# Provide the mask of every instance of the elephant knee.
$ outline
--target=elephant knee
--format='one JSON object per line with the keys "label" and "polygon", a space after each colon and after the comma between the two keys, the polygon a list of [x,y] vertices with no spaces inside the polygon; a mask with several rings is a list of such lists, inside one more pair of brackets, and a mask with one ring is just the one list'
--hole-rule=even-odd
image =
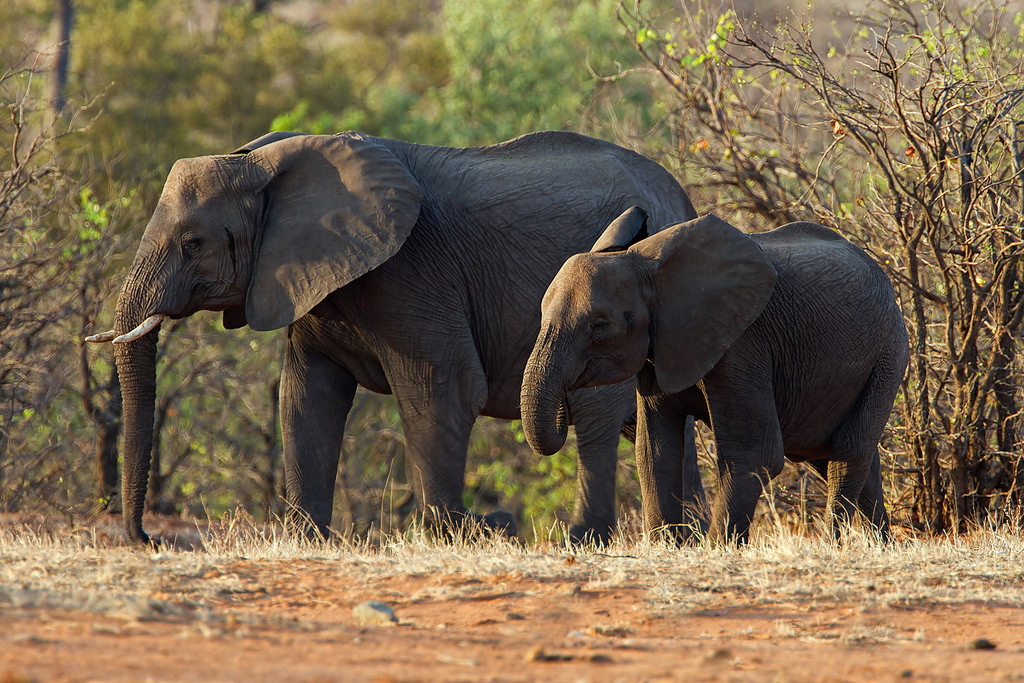
{"label": "elephant knee", "polygon": [[785,463],[785,450],[782,438],[781,432],[777,432],[769,438],[768,442],[763,445],[763,469],[770,479],[779,475],[783,471]]}

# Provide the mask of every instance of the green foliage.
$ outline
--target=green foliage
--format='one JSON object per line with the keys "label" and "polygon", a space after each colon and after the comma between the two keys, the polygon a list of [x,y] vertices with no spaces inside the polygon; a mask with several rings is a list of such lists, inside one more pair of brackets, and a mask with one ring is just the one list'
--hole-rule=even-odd
{"label": "green foliage", "polygon": [[308,40],[304,27],[251,11],[247,4],[221,3],[198,5],[168,1],[127,0],[116,4],[99,0],[78,1],[72,55],[72,96],[81,103],[98,97],[104,113],[94,122],[90,134],[78,142],[83,156],[117,176],[143,178],[149,187],[148,200],[176,158],[212,153],[223,153],[268,131],[276,116],[305,102],[314,111],[341,112],[356,99],[345,70],[335,70],[318,42]]}
{"label": "green foliage", "polygon": [[[470,466],[467,473],[464,503],[472,509],[492,510],[499,508],[511,511],[526,524],[540,530],[547,530],[557,522],[567,523],[574,503],[576,481],[575,474],[577,454],[574,436],[570,437],[565,447],[557,454],[545,457],[534,453],[526,444],[520,420],[509,422],[483,419],[475,428],[469,451]],[[524,527],[523,532],[529,534],[532,529]]]}
{"label": "green foliage", "polygon": [[[615,99],[627,96],[620,84],[603,82],[637,59],[620,36],[612,4],[598,0],[567,5],[556,0],[530,0],[525,3],[447,1],[439,13],[431,13],[427,0],[406,0],[395,4],[361,0],[336,11],[329,19],[347,50],[333,56],[330,67],[350,75],[357,102],[341,110],[325,110],[302,100],[273,122],[273,129],[301,129],[313,132],[352,129],[425,143],[457,146],[491,144],[535,130],[562,129],[601,132],[607,124],[594,114]],[[635,105],[650,99],[637,89],[628,92]]]}
{"label": "green foliage", "polygon": [[620,66],[633,58],[624,42],[615,38],[618,32],[610,2],[593,1],[568,4],[552,0],[526,0],[520,3],[476,2],[469,0],[450,0],[444,4],[440,23],[451,61],[448,82],[433,92],[425,105],[434,128],[432,140],[453,145],[487,144],[540,129],[578,129],[600,83],[595,76],[617,74]]}
{"label": "green foliage", "polygon": [[33,50],[40,49],[44,52],[51,48],[52,38],[48,37],[49,22],[53,9],[53,3],[49,0],[13,0],[9,2],[0,3],[0,32],[3,38],[0,42],[0,73],[17,65],[42,66],[46,63],[43,55],[33,54]]}
{"label": "green foliage", "polygon": [[124,196],[103,204],[96,200],[93,190],[88,187],[83,187],[79,193],[79,209],[76,215],[77,233],[77,241],[71,242],[64,248],[64,258],[69,258],[74,254],[81,256],[87,256],[96,250],[110,226],[111,210],[118,207],[123,209],[130,206],[135,195],[135,191],[131,190]]}
{"label": "green foliage", "polygon": [[[484,512],[500,509],[508,510],[517,516],[523,527],[519,532],[529,541],[551,540],[551,532],[559,539],[561,529],[569,523],[576,496],[576,473],[578,453],[574,431],[570,431],[565,447],[553,456],[542,456],[532,451],[526,443],[521,420],[505,421],[483,418],[477,421],[470,444],[464,502],[471,509]],[[616,489],[616,504],[622,510],[634,510],[639,508],[639,488],[632,456],[632,444],[623,438],[619,444]]]}

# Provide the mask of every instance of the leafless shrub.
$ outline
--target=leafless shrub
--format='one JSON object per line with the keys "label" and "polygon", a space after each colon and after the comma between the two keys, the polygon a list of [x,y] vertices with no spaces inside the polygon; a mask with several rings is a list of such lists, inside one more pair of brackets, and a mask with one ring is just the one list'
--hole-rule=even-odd
{"label": "leafless shrub", "polygon": [[85,497],[81,492],[94,490],[93,471],[70,460],[69,455],[89,449],[66,448],[69,442],[87,443],[91,435],[67,408],[67,395],[96,410],[88,416],[97,421],[109,417],[109,399],[100,405],[93,369],[80,357],[74,340],[87,328],[109,290],[104,269],[115,240],[99,221],[104,214],[61,151],[61,145],[81,128],[84,116],[54,117],[42,94],[40,61],[30,56],[0,76],[0,105],[4,109],[0,132],[7,153],[0,164],[0,509],[16,509],[30,499],[64,511]]}
{"label": "leafless shrub", "polygon": [[1001,520],[1019,513],[1024,496],[1024,462],[1020,454],[1021,369],[1016,353],[1024,309],[1021,266],[1024,207],[1024,58],[1021,15],[990,1],[957,6],[930,0],[882,0],[855,17],[849,30],[825,45],[813,37],[811,18],[791,15],[770,28],[698,2],[676,16],[652,16],[641,2],[620,5],[620,17],[646,61],[646,71],[657,77],[668,112],[662,129],[647,136],[691,184],[696,204],[756,230],[795,220],[814,220],[835,228],[867,249],[890,273],[903,305],[912,346],[911,363],[885,445],[902,515],[913,524],[939,531],[975,520]]}

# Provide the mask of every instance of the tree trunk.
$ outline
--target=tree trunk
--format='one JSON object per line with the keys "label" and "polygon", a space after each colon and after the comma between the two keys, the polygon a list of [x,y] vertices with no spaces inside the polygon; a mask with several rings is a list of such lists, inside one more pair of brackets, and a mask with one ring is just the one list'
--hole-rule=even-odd
{"label": "tree trunk", "polygon": [[68,77],[70,39],[73,22],[73,0],[56,0],[54,9],[57,37],[56,52],[52,76],[50,102],[53,113],[55,119],[61,116],[66,106],[66,88]]}
{"label": "tree trunk", "polygon": [[271,403],[271,417],[266,429],[262,430],[262,434],[267,460],[267,467],[264,474],[263,493],[267,520],[271,519],[277,508],[278,492],[277,470],[280,457],[280,449],[278,445],[277,431],[280,420],[280,406],[279,393],[280,383],[279,379],[272,382],[269,391],[269,396]]}

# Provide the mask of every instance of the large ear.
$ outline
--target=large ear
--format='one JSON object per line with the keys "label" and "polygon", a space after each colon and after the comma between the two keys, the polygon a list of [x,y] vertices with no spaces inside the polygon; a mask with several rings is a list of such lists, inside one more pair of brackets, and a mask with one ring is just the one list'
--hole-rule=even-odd
{"label": "large ear", "polygon": [[354,133],[331,136],[296,136],[278,140],[248,153],[248,157],[270,173],[273,179],[264,187],[265,206],[257,256],[247,296],[245,314],[250,327],[257,330],[278,329],[296,320],[334,291],[383,263],[399,250],[418,219],[423,190],[406,166],[391,152],[373,140]]}
{"label": "large ear", "polygon": [[[285,131],[274,131],[263,135],[240,146],[231,152],[232,155],[244,155],[272,143],[289,138],[304,135],[304,133]],[[226,329],[236,329],[247,325],[244,303],[223,310],[223,324]]]}
{"label": "large ear", "polygon": [[762,312],[774,289],[777,273],[760,248],[751,238],[715,216],[710,214],[662,231],[631,248],[656,262],[653,344],[653,358],[658,384],[663,391],[675,393],[693,385],[711,370],[731,345]]}
{"label": "large ear", "polygon": [[592,248],[591,253],[623,251],[636,242],[647,237],[647,211],[637,206],[633,206],[625,211],[609,224]]}

